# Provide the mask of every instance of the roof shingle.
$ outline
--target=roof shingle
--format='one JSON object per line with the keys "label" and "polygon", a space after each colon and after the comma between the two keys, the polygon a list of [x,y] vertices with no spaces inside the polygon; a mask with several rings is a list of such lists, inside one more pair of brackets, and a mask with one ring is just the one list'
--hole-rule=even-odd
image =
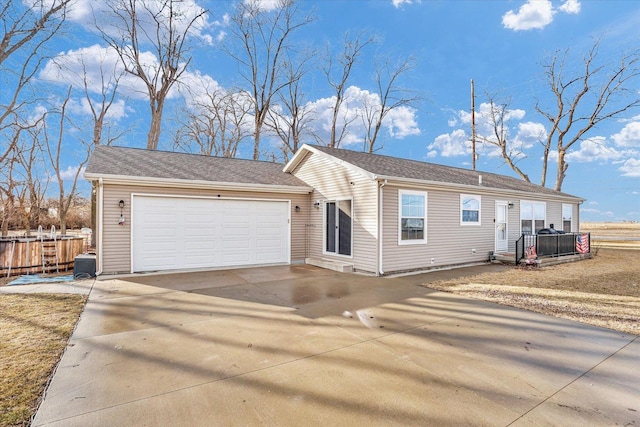
{"label": "roof shingle", "polygon": [[321,146],[310,145],[319,151],[351,164],[374,175],[385,177],[393,177],[403,179],[458,184],[462,185],[477,186],[479,181],[479,175],[482,175],[482,186],[488,188],[526,192],[544,195],[551,195],[575,198],[579,197],[551,189],[516,178],[487,172],[483,172],[400,158]]}
{"label": "roof shingle", "polygon": [[308,187],[305,183],[291,174],[282,171],[283,165],[278,163],[216,157],[192,154],[112,146],[97,146],[94,151],[85,171],[88,175],[151,178],[155,178],[163,180],[184,180],[281,186]]}

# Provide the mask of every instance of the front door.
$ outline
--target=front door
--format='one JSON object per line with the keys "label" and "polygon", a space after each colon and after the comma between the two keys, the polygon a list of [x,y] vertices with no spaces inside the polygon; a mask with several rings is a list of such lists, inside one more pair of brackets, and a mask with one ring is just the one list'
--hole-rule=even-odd
{"label": "front door", "polygon": [[325,252],[334,254],[350,256],[352,243],[352,200],[338,200],[340,201],[328,202],[325,203]]}
{"label": "front door", "polygon": [[495,214],[495,253],[503,253],[508,251],[508,202],[496,201]]}

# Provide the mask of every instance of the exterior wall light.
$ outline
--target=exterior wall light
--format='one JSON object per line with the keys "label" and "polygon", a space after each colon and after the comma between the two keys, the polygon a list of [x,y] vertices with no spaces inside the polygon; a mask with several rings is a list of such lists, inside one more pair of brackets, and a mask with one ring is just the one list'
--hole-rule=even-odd
{"label": "exterior wall light", "polygon": [[295,209],[295,211],[298,212],[300,212],[301,209],[299,205],[298,207],[296,204]]}
{"label": "exterior wall light", "polygon": [[120,225],[124,225],[125,224],[125,220],[124,216],[123,211],[125,204],[124,200],[120,200],[118,204],[119,208],[120,206],[121,214],[118,221],[119,226]]}

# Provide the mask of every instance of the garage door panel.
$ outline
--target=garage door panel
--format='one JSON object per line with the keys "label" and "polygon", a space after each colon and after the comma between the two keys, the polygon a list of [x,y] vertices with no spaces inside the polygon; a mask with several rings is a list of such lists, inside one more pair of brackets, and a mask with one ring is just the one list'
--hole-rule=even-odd
{"label": "garage door panel", "polygon": [[143,271],[234,266],[274,263],[284,263],[289,261],[289,203],[280,201],[227,200],[215,199],[195,199],[174,197],[134,196],[132,219],[133,232],[133,271]]}

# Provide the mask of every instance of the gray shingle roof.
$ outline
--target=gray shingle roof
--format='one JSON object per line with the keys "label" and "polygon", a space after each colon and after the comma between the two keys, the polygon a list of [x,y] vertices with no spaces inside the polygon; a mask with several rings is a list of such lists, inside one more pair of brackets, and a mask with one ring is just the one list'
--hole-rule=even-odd
{"label": "gray shingle roof", "polygon": [[283,165],[278,163],[215,157],[182,153],[111,146],[99,146],[95,148],[85,172],[88,175],[151,178],[155,178],[163,180],[185,180],[282,186],[309,187],[304,182],[289,173],[282,172]]}
{"label": "gray shingle roof", "polygon": [[349,163],[374,175],[385,177],[392,177],[404,179],[458,184],[463,185],[478,186],[478,176],[482,174],[482,187],[489,188],[526,192],[544,195],[550,195],[566,197],[579,198],[566,193],[560,192],[516,178],[487,172],[475,171],[430,163],[375,154],[311,145],[317,150]]}

